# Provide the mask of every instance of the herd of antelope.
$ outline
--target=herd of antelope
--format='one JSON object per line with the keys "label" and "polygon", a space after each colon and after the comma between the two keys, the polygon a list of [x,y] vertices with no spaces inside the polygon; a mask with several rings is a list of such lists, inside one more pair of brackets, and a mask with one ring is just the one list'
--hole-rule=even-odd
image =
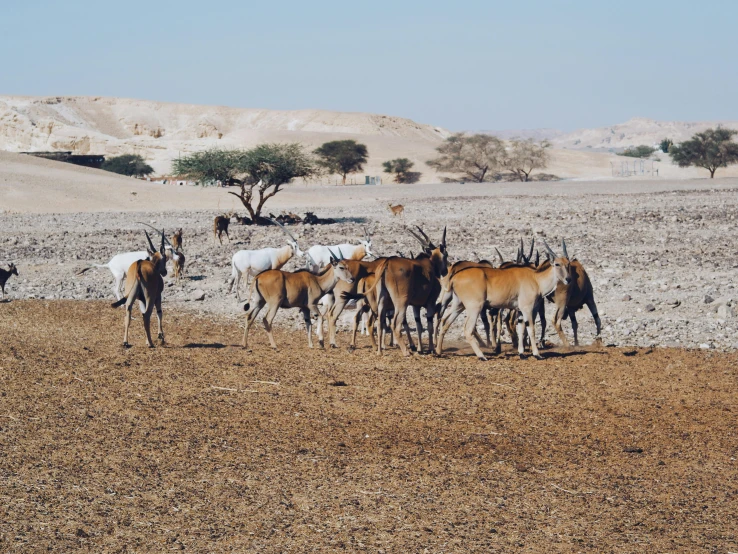
{"label": "herd of antelope", "polygon": [[[552,323],[563,345],[570,346],[561,324],[567,318],[571,322],[575,345],[579,345],[576,312],[586,305],[593,316],[599,341],[601,325],[590,279],[581,263],[570,257],[564,239],[558,254],[543,240],[543,261],[532,240],[527,255],[521,237],[516,259],[506,261],[496,247],[498,265],[486,260],[449,262],[446,228],[436,245],[420,227],[404,229],[421,244],[419,255],[377,256],[372,250],[372,237],[366,228],[358,244],[315,245],[303,252],[294,235],[276,220],[271,220],[285,235],[285,245],[278,247],[238,251],[232,256],[228,294],[234,290],[240,304],[242,288],[248,289],[243,347],[248,347],[249,332],[262,310],[267,308],[262,321],[272,347],[277,348],[271,326],[279,309],[299,308],[305,321],[309,348],[313,346],[312,319],[317,319],[317,334],[320,346],[324,347],[324,319],[328,322],[329,345],[336,349],[337,320],[347,305],[354,304],[355,311],[349,349],[355,349],[357,332],[362,320],[373,348],[380,355],[386,347],[387,338],[407,356],[411,351],[424,352],[423,335],[427,331],[428,352],[442,355],[445,335],[456,319],[465,312],[464,337],[478,358],[484,360],[483,346],[500,354],[502,334],[505,329],[522,358],[528,345],[534,357],[539,359],[546,329],[545,302],[553,303]],[[137,300],[142,313],[147,345],[153,347],[150,332],[150,318],[155,307],[158,320],[158,338],[163,344],[162,299],[167,260],[171,257],[175,281],[184,274],[183,233],[181,227],[168,240],[163,230],[154,229],[161,236],[158,250],[146,230],[147,250],[119,254],[103,265],[94,264],[81,270],[78,275],[94,268],[108,267],[114,277],[115,307],[125,305],[124,346],[129,347],[128,335],[132,309]],[[227,233],[229,214],[215,218],[213,234]],[[8,270],[0,269],[0,287],[4,299],[6,281],[12,275],[19,275],[12,263]],[[282,269],[293,258],[305,258],[304,268],[289,272]],[[409,306],[413,311],[418,344],[413,339],[406,315]],[[480,316],[486,337],[482,339],[476,327]],[[425,309],[426,327],[421,324],[421,309]],[[535,322],[539,320],[542,333],[537,337]],[[125,281],[125,291],[121,295],[121,286]]]}
{"label": "herd of antelope", "polygon": [[[278,247],[238,251],[233,256],[228,293],[234,292],[240,304],[242,288],[248,289],[243,346],[248,347],[250,330],[264,308],[262,321],[272,348],[277,347],[272,330],[275,317],[279,309],[299,308],[305,321],[308,345],[313,348],[313,319],[317,319],[317,335],[320,346],[324,346],[324,319],[328,322],[329,347],[337,347],[336,334],[338,317],[350,303],[356,307],[349,348],[354,350],[359,326],[362,319],[374,350],[381,355],[388,342],[398,346],[404,356],[425,352],[423,335],[427,332],[427,352],[442,355],[445,335],[456,319],[465,312],[464,336],[478,358],[484,360],[483,346],[500,354],[502,333],[506,330],[522,358],[528,345],[534,357],[539,359],[546,328],[545,302],[553,303],[553,325],[564,346],[570,346],[561,324],[565,318],[570,320],[574,336],[574,345],[578,345],[577,311],[586,305],[594,318],[599,339],[601,326],[590,280],[580,262],[569,256],[565,242],[561,240],[561,252],[557,253],[543,240],[545,260],[536,251],[532,240],[527,256],[521,239],[516,259],[506,261],[495,247],[499,264],[484,260],[449,262],[446,228],[437,244],[419,227],[406,229],[421,245],[418,255],[379,257],[372,250],[372,238],[367,229],[357,244],[315,245],[303,252],[294,235],[277,221],[271,220],[285,234],[285,245]],[[173,259],[175,280],[179,278],[184,269],[182,228],[169,241],[161,229],[158,251],[146,231],[147,250],[116,255],[108,264],[89,267],[108,267],[114,276],[115,307],[125,305],[124,346],[128,347],[128,333],[133,305],[139,301],[148,346],[153,347],[149,328],[151,313],[156,308],[159,341],[163,342],[161,298],[168,257]],[[292,272],[281,269],[293,258],[304,258],[305,267]],[[227,232],[227,216],[215,219],[214,233]],[[413,338],[406,314],[409,307],[413,310],[417,345]],[[486,336],[485,341],[476,329],[480,316]],[[537,337],[535,321],[540,321],[541,334]],[[425,311],[425,330],[421,320],[421,309]],[[120,286],[125,279],[125,293],[120,295]]]}

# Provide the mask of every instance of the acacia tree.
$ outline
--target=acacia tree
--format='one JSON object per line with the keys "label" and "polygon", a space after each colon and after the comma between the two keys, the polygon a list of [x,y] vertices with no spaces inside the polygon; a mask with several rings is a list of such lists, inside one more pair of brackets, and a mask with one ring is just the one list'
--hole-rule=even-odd
{"label": "acacia tree", "polygon": [[342,184],[346,185],[346,179],[348,174],[363,170],[363,165],[367,162],[368,152],[367,147],[363,144],[358,143],[354,140],[340,140],[325,143],[313,152],[319,157],[318,163],[330,173],[337,174],[342,176]]}
{"label": "acacia tree", "polygon": [[239,198],[255,222],[259,222],[262,208],[267,200],[281,191],[283,185],[290,183],[294,178],[309,178],[317,174],[316,161],[304,150],[303,146],[298,143],[278,144],[274,143],[259,145],[252,149],[245,151],[241,159],[240,170],[247,175],[240,183],[240,192],[228,192]]}
{"label": "acacia tree", "polygon": [[396,183],[414,183],[418,181],[422,173],[411,171],[415,163],[406,158],[399,158],[383,162],[384,172],[395,175],[394,179]]}
{"label": "acacia tree", "polygon": [[220,182],[222,186],[233,186],[240,185],[242,180],[237,177],[242,176],[241,161],[245,152],[241,150],[226,150],[214,148],[196,153],[174,160],[173,165],[173,174],[189,178],[206,185],[212,185]]}
{"label": "acacia tree", "polygon": [[672,160],[682,167],[696,166],[706,169],[710,172],[710,178],[714,178],[715,171],[719,168],[738,163],[738,144],[731,139],[738,133],[736,130],[718,127],[717,129],[708,129],[703,132],[695,134],[690,140],[683,142],[678,145],[672,145],[669,150]]}
{"label": "acacia tree", "polygon": [[492,174],[501,166],[505,156],[505,148],[503,142],[496,137],[484,134],[467,135],[463,133],[456,133],[447,138],[436,150],[440,155],[436,158],[425,163],[439,172],[461,174],[470,180],[481,183],[487,176]]}
{"label": "acacia tree", "polygon": [[261,212],[267,200],[280,192],[283,186],[296,178],[309,178],[317,174],[316,162],[299,143],[278,144],[262,144],[248,150],[212,150],[198,153],[174,161],[174,172],[193,178],[204,184],[213,184],[218,180],[226,186],[239,186],[239,192],[227,192],[239,198],[255,223],[267,223],[261,216]]}
{"label": "acacia tree", "polygon": [[531,138],[524,140],[514,139],[510,141],[503,164],[505,168],[513,173],[522,181],[528,182],[532,170],[546,168],[549,158],[547,150],[551,145],[546,141],[536,142]]}
{"label": "acacia tree", "polygon": [[102,164],[101,169],[112,172],[128,176],[145,176],[154,172],[153,168],[147,164],[142,156],[137,154],[125,154],[108,158]]}

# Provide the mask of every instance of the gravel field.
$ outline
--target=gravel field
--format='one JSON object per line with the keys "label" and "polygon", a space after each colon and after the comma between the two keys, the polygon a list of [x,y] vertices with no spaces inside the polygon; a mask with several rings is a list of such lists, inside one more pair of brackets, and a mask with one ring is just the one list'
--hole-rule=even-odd
{"label": "gravel field", "polygon": [[[558,251],[561,238],[566,238],[570,253],[580,259],[591,276],[602,321],[604,344],[727,349],[738,348],[735,277],[738,266],[738,243],[735,232],[738,215],[737,181],[724,178],[711,187],[707,181],[675,182],[672,192],[664,182],[648,181],[640,187],[651,192],[638,193],[638,181],[611,181],[555,184],[550,195],[542,196],[542,184],[520,186],[525,194],[511,195],[509,183],[502,191],[457,185],[437,185],[429,186],[427,195],[419,194],[425,189],[358,187],[341,190],[342,201],[336,205],[327,198],[329,189],[316,189],[311,197],[301,188],[299,213],[309,210],[340,221],[335,225],[291,227],[303,247],[358,239],[364,224],[372,231],[376,254],[417,253],[418,245],[403,229],[403,225],[419,224],[434,238],[448,225],[448,241],[451,260],[493,258],[495,245],[507,256],[513,257],[519,236],[544,238]],[[112,277],[105,268],[74,275],[89,262],[105,263],[116,253],[145,248],[141,221],[172,231],[184,227],[184,250],[188,261],[187,278],[177,285],[169,274],[165,296],[166,310],[171,307],[226,316],[241,326],[244,314],[234,295],[227,295],[231,255],[237,250],[285,244],[279,229],[231,225],[231,241],[219,246],[212,236],[212,220],[217,211],[170,211],[131,213],[0,214],[0,262],[15,261],[21,275],[8,281],[8,298],[83,299],[112,298]],[[579,315],[581,339],[586,345],[594,335],[594,325],[586,309]],[[299,328],[304,325],[297,311],[280,311],[276,325]],[[394,218],[386,208],[386,199],[406,204],[405,218]],[[550,324],[546,338],[556,345],[559,340]],[[253,336],[255,341],[267,340],[260,327]],[[454,332],[460,336],[461,322],[455,323]],[[290,261],[286,269],[294,269],[299,264]],[[342,324],[344,328],[350,314],[344,313]],[[338,344],[347,343],[344,334]]]}

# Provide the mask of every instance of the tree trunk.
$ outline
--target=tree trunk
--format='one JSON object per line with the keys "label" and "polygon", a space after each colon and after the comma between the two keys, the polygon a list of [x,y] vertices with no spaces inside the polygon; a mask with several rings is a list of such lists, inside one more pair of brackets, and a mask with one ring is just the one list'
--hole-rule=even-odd
{"label": "tree trunk", "polygon": [[711,179],[714,178],[714,174],[716,170],[716,168],[712,169],[709,169],[710,173],[710,177]]}
{"label": "tree trunk", "polygon": [[342,185],[346,185],[346,182],[347,174],[344,173],[342,176]]}
{"label": "tree trunk", "polygon": [[486,167],[482,169],[481,177],[480,175],[478,182],[480,183],[484,182],[484,178],[487,172],[488,168]]}

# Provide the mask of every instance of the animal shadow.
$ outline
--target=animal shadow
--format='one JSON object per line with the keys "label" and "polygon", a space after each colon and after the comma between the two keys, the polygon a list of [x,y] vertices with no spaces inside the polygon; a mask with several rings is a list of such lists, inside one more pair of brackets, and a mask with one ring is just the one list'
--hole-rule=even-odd
{"label": "animal shadow", "polygon": [[183,348],[196,348],[217,349],[226,348],[226,345],[219,343],[188,343],[183,346]]}

